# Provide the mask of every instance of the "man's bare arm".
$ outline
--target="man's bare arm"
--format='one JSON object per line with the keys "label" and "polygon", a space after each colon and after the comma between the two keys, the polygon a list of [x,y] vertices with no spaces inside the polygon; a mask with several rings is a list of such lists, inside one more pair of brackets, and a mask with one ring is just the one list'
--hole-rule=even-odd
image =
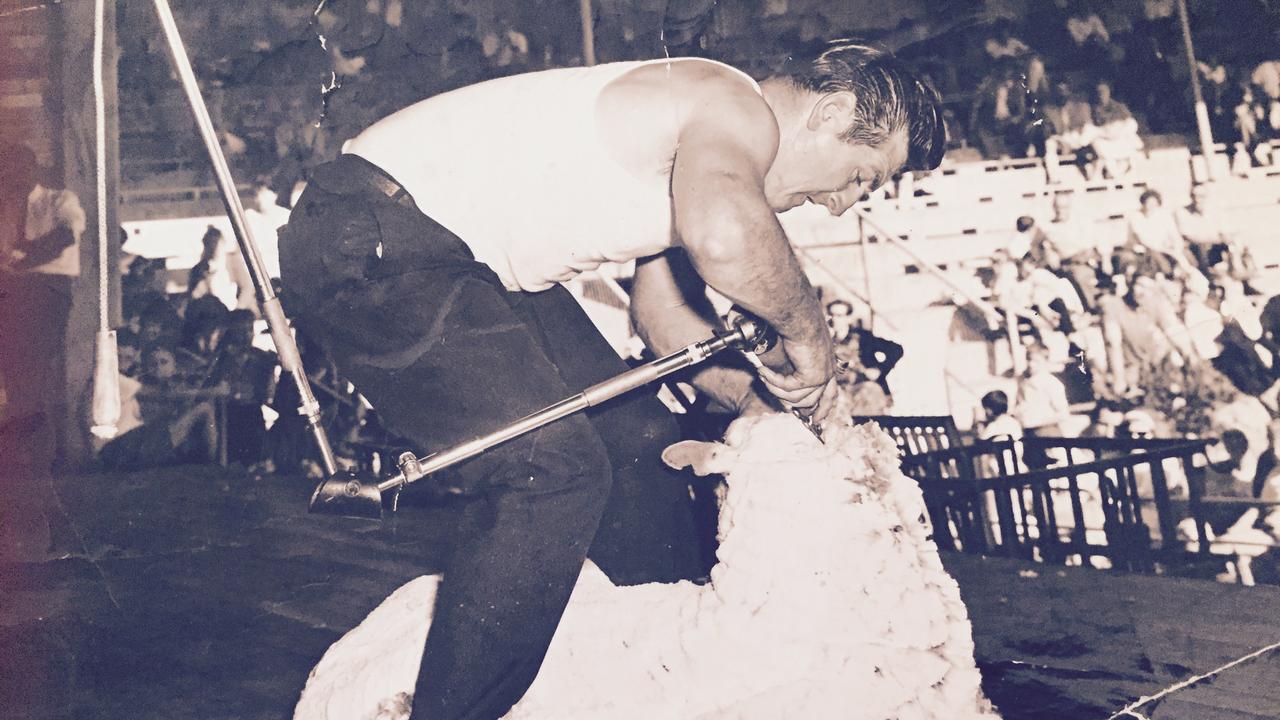
{"label": "man's bare arm", "polygon": [[672,188],[676,229],[697,273],[714,289],[771,324],[783,339],[783,351],[793,367],[783,374],[764,371],[760,374],[777,396],[801,407],[813,407],[823,416],[834,396],[834,354],[825,319],[816,294],[802,270],[764,193],[764,181],[778,144],[776,121],[765,102],[738,81],[709,82],[683,123],[673,169]]}
{"label": "man's bare arm", "polygon": [[[713,330],[714,311],[706,300],[701,280],[694,275],[682,251],[674,248],[660,255],[644,259],[637,263],[632,291],[631,316],[637,331],[648,347],[657,355],[663,355],[709,336]],[[741,414],[772,409],[769,404],[755,389],[755,373],[746,367],[737,366],[721,357],[698,366],[691,378],[692,384],[720,405]]]}

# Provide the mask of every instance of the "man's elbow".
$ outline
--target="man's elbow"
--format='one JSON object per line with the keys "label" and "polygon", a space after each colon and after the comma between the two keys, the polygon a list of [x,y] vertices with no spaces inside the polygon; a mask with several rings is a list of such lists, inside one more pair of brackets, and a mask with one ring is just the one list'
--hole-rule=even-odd
{"label": "man's elbow", "polygon": [[702,217],[682,229],[681,235],[684,248],[697,268],[718,267],[733,264],[741,259],[748,245],[751,225],[736,214],[725,212]]}

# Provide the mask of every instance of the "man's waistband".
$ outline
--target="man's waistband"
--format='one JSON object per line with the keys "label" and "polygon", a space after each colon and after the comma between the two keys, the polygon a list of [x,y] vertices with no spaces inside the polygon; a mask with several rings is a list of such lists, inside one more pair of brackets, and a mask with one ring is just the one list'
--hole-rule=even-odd
{"label": "man's waistband", "polygon": [[410,209],[418,209],[411,194],[396,180],[384,170],[362,157],[352,154],[343,154],[331,162],[316,168],[312,180],[317,182],[323,187],[331,187],[335,189],[356,184],[386,197],[396,203]]}

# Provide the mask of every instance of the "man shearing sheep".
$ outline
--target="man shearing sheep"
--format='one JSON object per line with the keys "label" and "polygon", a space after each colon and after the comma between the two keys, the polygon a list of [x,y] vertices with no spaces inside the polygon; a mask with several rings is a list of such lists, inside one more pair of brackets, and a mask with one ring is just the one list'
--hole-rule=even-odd
{"label": "man shearing sheep", "polygon": [[[636,261],[631,311],[638,333],[657,355],[710,336],[713,324],[690,281],[701,281],[775,327],[781,341],[758,374],[726,366],[702,365],[691,382],[714,400],[737,412],[758,411],[775,402],[822,422],[833,404],[836,362],[823,311],[775,215],[810,201],[838,215],[902,168],[935,168],[945,146],[937,93],[893,59],[864,46],[842,42],[759,83],[732,67],[696,57],[542,71],[490,81],[420,101],[376,123],[348,143],[339,158],[316,169],[280,236],[285,299],[300,328],[324,347],[391,428],[425,448],[442,449],[493,430],[627,369],[560,283],[606,262]],[[455,480],[468,494],[452,556],[446,565],[415,691],[414,718],[497,718],[517,702],[534,678],[587,555],[617,582],[675,579],[675,570],[632,572],[635,559],[672,552],[652,526],[677,522],[651,498],[685,493],[684,481],[658,471],[658,453],[677,437],[673,420],[655,397],[629,397],[546,426],[457,466]]]}

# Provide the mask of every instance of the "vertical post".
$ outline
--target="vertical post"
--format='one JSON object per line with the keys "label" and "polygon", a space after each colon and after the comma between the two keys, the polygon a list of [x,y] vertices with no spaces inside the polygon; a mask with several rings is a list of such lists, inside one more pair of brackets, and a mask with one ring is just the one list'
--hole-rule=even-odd
{"label": "vertical post", "polygon": [[589,67],[596,64],[594,41],[593,14],[591,0],[580,0],[580,15],[582,35],[584,64]]}
{"label": "vertical post", "polygon": [[327,475],[331,476],[337,473],[336,461],[321,422],[320,407],[313,394],[286,317],[268,277],[265,265],[244,215],[243,208],[228,166],[174,19],[168,0],[154,0],[154,5],[179,79],[186,95],[214,170],[214,176],[233,230],[250,273],[263,314],[268,323],[281,367],[285,373],[291,376],[298,390],[301,401],[300,413],[306,417]]}
{"label": "vertical post", "polygon": [[867,245],[868,240],[862,216],[858,215],[860,257],[862,266],[864,296],[868,311],[868,330],[874,333],[876,314],[872,299],[871,280],[868,258]]}
{"label": "vertical post", "polygon": [[1178,0],[1177,5],[1180,24],[1188,62],[1193,93],[1197,126],[1201,152],[1204,157],[1206,180],[1214,180],[1213,158],[1214,146],[1207,108],[1203,98],[1190,28],[1186,0]]}

